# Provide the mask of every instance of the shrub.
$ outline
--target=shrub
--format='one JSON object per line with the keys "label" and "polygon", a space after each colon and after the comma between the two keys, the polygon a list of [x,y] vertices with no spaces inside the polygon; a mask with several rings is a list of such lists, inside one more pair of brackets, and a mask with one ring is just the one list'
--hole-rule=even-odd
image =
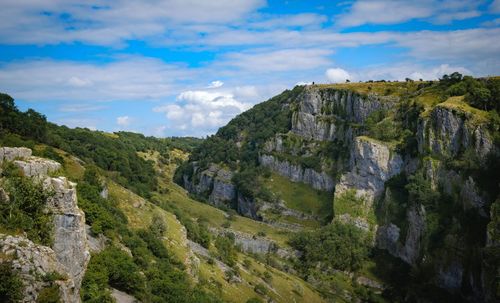
{"label": "shrub", "polygon": [[358,228],[348,224],[343,224],[336,222],[317,230],[297,233],[290,241],[290,245],[302,253],[297,266],[302,272],[306,272],[320,263],[324,266],[328,266],[334,269],[354,271],[359,269],[364,261],[368,258],[369,245],[369,241],[366,234]]}
{"label": "shrub", "polygon": [[55,284],[52,284],[51,286],[43,288],[39,293],[37,299],[37,303],[59,303],[60,301],[60,293],[59,286]]}
{"label": "shrub", "polygon": [[259,294],[262,295],[266,295],[268,291],[267,287],[264,284],[260,283],[258,284],[254,287],[254,291]]}
{"label": "shrub", "polygon": [[17,272],[12,269],[12,264],[9,262],[0,263],[0,302],[11,303],[20,301],[22,298],[23,285],[21,280]]}
{"label": "shrub", "polygon": [[9,192],[10,199],[10,203],[0,203],[0,225],[10,230],[17,230],[21,229],[27,233],[29,239],[37,243],[50,246],[52,242],[52,234],[53,226],[51,214],[47,212],[46,204],[48,199],[52,196],[52,192],[45,191],[41,183],[38,183],[29,178],[20,176],[17,176],[8,178],[4,188]]}

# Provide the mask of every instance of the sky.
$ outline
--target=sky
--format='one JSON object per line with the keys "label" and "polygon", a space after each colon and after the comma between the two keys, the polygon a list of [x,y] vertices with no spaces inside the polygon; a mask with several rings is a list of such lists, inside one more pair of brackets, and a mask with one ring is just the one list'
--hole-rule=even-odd
{"label": "sky", "polygon": [[455,71],[476,76],[500,75],[500,0],[489,1],[449,0],[393,1],[383,0],[364,1],[288,0],[146,0],[142,1],[106,0],[2,0],[0,15],[0,91],[12,95],[21,111],[32,108],[44,114],[49,121],[72,127],[83,127],[111,132],[125,130],[156,136],[192,136],[203,137],[214,133],[236,115],[296,84],[373,80],[434,79]]}

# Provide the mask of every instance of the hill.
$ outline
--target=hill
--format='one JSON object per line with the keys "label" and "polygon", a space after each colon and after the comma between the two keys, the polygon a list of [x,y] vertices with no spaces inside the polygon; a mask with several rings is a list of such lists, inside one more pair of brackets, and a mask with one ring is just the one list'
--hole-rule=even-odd
{"label": "hill", "polygon": [[[492,301],[498,288],[493,267],[498,269],[497,244],[497,206],[499,199],[499,84],[498,77],[476,79],[454,73],[437,81],[375,82],[298,86],[254,107],[234,119],[194,150],[188,161],[177,170],[175,180],[197,198],[222,209],[235,209],[240,214],[271,225],[301,232],[288,242],[302,253],[293,264],[299,274],[328,295],[336,286],[327,282],[341,271],[368,276],[385,285],[382,297],[391,300],[427,300],[438,301],[452,297],[458,301]],[[374,296],[360,295],[366,300],[376,300]]]}
{"label": "hill", "polygon": [[256,106],[238,116],[205,140],[190,138],[155,138],[127,132],[108,133],[55,125],[33,110],[19,111],[10,95],[0,94],[0,157],[2,164],[0,183],[0,270],[0,297],[2,301],[75,302],[111,302],[122,297],[143,302],[349,302],[440,301],[492,302],[498,299],[499,235],[500,104],[499,77],[476,79],[455,73],[437,81],[377,82],[298,86]]}

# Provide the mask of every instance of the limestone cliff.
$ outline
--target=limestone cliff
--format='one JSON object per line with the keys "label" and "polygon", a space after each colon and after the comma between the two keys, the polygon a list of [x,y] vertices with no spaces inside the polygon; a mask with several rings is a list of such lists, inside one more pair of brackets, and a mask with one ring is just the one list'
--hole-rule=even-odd
{"label": "limestone cliff", "polygon": [[[334,220],[358,227],[373,234],[373,245],[406,263],[416,271],[426,271],[427,282],[467,301],[484,301],[492,297],[494,270],[488,268],[483,250],[497,249],[498,241],[490,238],[497,233],[489,222],[499,215],[491,210],[491,205],[498,197],[498,178],[493,171],[499,164],[498,123],[487,112],[469,105],[464,96],[450,97],[435,83],[402,83],[380,84],[359,84],[321,85],[304,86],[293,94],[283,94],[284,98],[272,99],[266,102],[266,108],[281,111],[280,127],[272,128],[259,124],[258,118],[266,117],[266,113],[251,108],[243,118],[237,118],[219,131],[216,137],[235,150],[230,161],[223,158],[215,158],[234,171],[226,171],[227,175],[255,166],[259,168],[266,167],[256,177],[266,182],[265,172],[270,170],[294,182],[304,183],[317,190],[334,192]],[[287,214],[287,207],[275,207],[279,202],[246,197],[233,185],[230,178],[222,178],[223,184],[215,184],[220,170],[211,165],[203,171],[193,170],[193,175],[184,178],[184,187],[194,193],[205,193],[210,203],[215,204],[212,195],[234,199],[238,213],[252,218],[266,220],[258,213],[268,207],[283,216]],[[259,135],[253,138],[249,133],[250,129]],[[202,164],[205,159],[200,157],[195,160]],[[385,89],[376,91],[377,86]]]}
{"label": "limestone cliff", "polygon": [[356,137],[351,149],[350,168],[346,173],[341,176],[340,180],[335,189],[335,195],[338,196],[350,189],[356,190],[356,195],[364,197],[370,204],[383,193],[385,182],[402,171],[403,165],[402,157],[391,148],[389,144],[366,137]]}
{"label": "limestone cliff", "polygon": [[2,147],[0,151],[3,161],[12,161],[21,171],[25,176],[34,178],[38,181],[42,181],[45,189],[53,193],[52,197],[47,202],[47,209],[53,216],[54,233],[52,247],[35,244],[24,237],[15,237],[2,235],[1,249],[5,254],[14,259],[13,264],[16,269],[20,269],[25,287],[23,302],[32,302],[37,297],[38,293],[47,283],[40,280],[45,274],[56,272],[65,279],[56,281],[60,288],[62,302],[80,302],[79,292],[84,273],[90,258],[85,229],[85,215],[78,207],[76,193],[76,184],[70,182],[64,177],[50,177],[46,175],[60,169],[60,164],[51,160],[31,156],[31,150],[24,148],[12,148]]}

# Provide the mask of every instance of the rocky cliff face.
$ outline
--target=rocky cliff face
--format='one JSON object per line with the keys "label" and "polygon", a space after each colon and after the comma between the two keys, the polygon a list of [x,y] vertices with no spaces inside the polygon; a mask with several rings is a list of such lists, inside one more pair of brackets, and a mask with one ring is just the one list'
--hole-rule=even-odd
{"label": "rocky cliff face", "polygon": [[84,273],[90,258],[85,229],[85,214],[77,207],[76,184],[69,182],[65,177],[49,178],[47,174],[56,171],[60,168],[60,164],[51,160],[39,158],[31,156],[31,150],[23,148],[9,148],[3,147],[0,152],[3,156],[3,160],[14,160],[14,164],[18,166],[25,175],[39,180],[43,180],[44,188],[50,191],[54,194],[47,204],[47,208],[53,215],[54,231],[52,248],[36,244],[23,237],[2,236],[1,248],[4,253],[14,258],[14,267],[19,267],[26,287],[25,292],[24,302],[33,302],[46,283],[40,280],[47,273],[57,272],[66,279],[57,281],[60,288],[62,302],[80,302],[79,292]]}
{"label": "rocky cliff face", "polygon": [[[454,293],[467,292],[467,300],[484,301],[487,285],[495,274],[484,267],[484,257],[481,253],[488,242],[497,249],[498,239],[492,240],[496,234],[490,225],[486,238],[486,222],[498,214],[491,213],[490,206],[497,197],[486,191],[478,175],[459,167],[464,162],[477,162],[480,172],[491,154],[498,154],[498,145],[494,139],[490,118],[486,112],[471,107],[464,102],[462,97],[452,97],[445,101],[435,105],[422,104],[415,96],[408,94],[408,103],[398,98],[371,94],[372,86],[367,86],[369,93],[364,94],[342,89],[315,85],[305,87],[300,93],[287,102],[286,107],[290,112],[289,131],[271,134],[258,148],[259,164],[295,182],[305,183],[316,189],[334,192],[334,211],[337,198],[347,193],[356,193],[351,203],[360,203],[364,205],[343,205],[348,211],[336,213],[334,219],[374,233],[374,244],[418,270],[428,270],[430,283]],[[235,197],[240,214],[259,219],[258,213],[269,204],[242,196],[227,182],[216,187],[214,180],[218,171],[194,172],[197,185],[185,183],[187,189],[194,192],[217,192],[216,196]],[[441,198],[435,205],[428,205],[411,197],[407,186],[418,173]],[[392,131],[387,125],[404,128],[407,133],[388,138],[383,132]],[[245,128],[239,132],[237,147],[241,147],[245,138]],[[441,242],[429,244],[430,237],[440,231]],[[393,182],[403,182],[392,192]],[[420,87],[413,93],[418,96],[425,88]],[[409,85],[404,86],[407,94]],[[281,208],[281,215],[287,211]],[[405,95],[401,90],[397,95]],[[382,138],[387,141],[373,139]]]}
{"label": "rocky cliff face", "polygon": [[352,146],[349,171],[341,176],[340,180],[335,189],[335,196],[340,195],[348,190],[354,189],[357,195],[365,198],[370,204],[381,195],[384,189],[385,182],[392,177],[400,173],[403,168],[403,162],[402,157],[391,148],[388,144],[366,137],[356,137]]}
{"label": "rocky cliff face", "polygon": [[215,164],[211,164],[206,170],[202,171],[198,174],[195,168],[195,174],[199,176],[198,183],[194,180],[189,180],[187,176],[183,176],[184,180],[184,185],[188,191],[201,195],[208,195],[208,199],[209,203],[215,206],[226,206],[236,199],[236,190],[231,181],[233,174],[232,172]]}
{"label": "rocky cliff face", "polygon": [[417,134],[419,152],[423,154],[430,152],[436,154],[451,157],[456,156],[468,148],[472,148],[480,158],[484,159],[493,148],[493,143],[484,123],[479,123],[475,122],[471,114],[451,108],[443,106],[436,106],[431,112],[429,118],[420,118]]}
{"label": "rocky cliff face", "polygon": [[321,89],[314,87],[307,87],[301,96],[299,96],[300,101],[298,106],[298,110],[293,113],[291,131],[303,137],[320,141],[326,140],[331,141],[335,139],[345,140],[353,130],[345,122],[361,123],[367,118],[369,114],[377,110],[388,109],[397,101],[397,98],[372,95],[364,96],[347,90],[327,89]]}
{"label": "rocky cliff face", "polygon": [[317,190],[332,191],[334,187],[334,182],[331,176],[324,172],[317,172],[316,170],[309,168],[303,168],[302,166],[293,164],[287,161],[280,161],[273,156],[264,154],[259,157],[259,161],[261,165],[267,167],[281,175],[289,179],[294,182],[300,182],[305,183],[310,185]]}

